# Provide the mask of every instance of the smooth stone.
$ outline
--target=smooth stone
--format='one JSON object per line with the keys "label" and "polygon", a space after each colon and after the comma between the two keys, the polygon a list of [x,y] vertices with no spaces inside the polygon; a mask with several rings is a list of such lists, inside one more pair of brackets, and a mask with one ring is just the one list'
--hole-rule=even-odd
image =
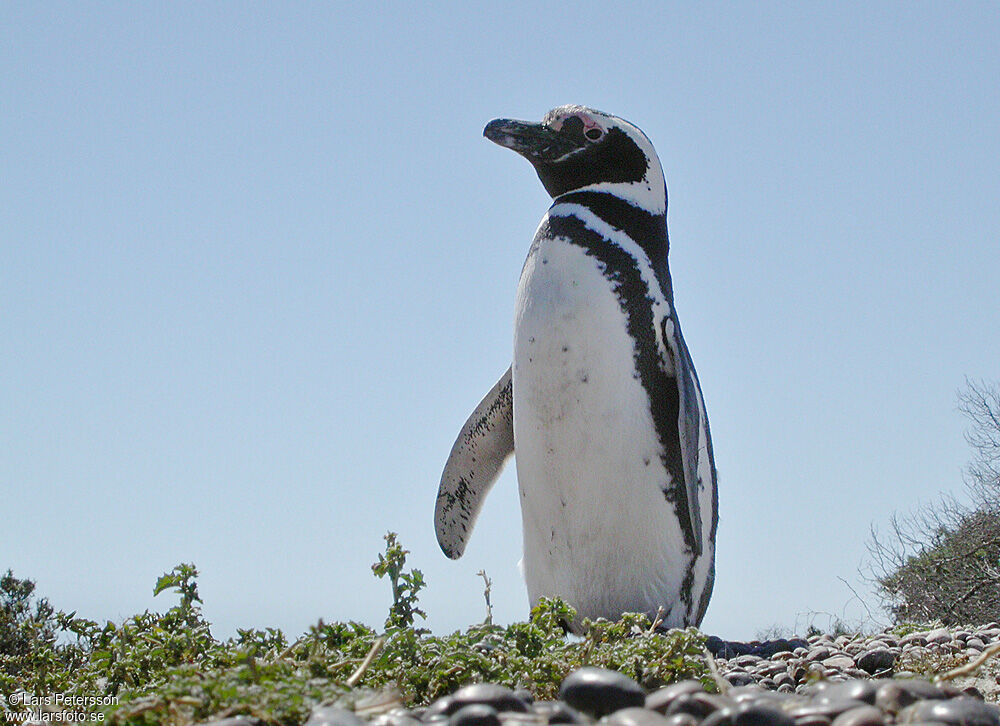
{"label": "smooth stone", "polygon": [[948,697],[938,686],[925,680],[913,679],[902,680],[898,678],[883,684],[879,685],[876,697],[876,705],[886,710],[890,710],[880,702],[883,692],[887,696],[894,696],[893,687],[901,689],[905,695],[898,699],[901,704],[896,712],[916,701],[923,700],[939,700]]}
{"label": "smooth stone", "polygon": [[914,646],[912,645],[921,646],[926,646],[928,642],[925,633],[915,632],[902,637],[899,642],[901,647]]}
{"label": "smooth stone", "polygon": [[738,704],[734,709],[733,726],[794,726],[794,720],[777,706],[758,702]]}
{"label": "smooth stone", "polygon": [[821,701],[858,701],[868,704],[875,704],[877,686],[874,682],[866,680],[852,680],[829,685],[817,694],[817,698]]}
{"label": "smooth stone", "polygon": [[540,722],[537,715],[531,713],[513,712],[500,712],[498,715],[502,726],[540,726]]}
{"label": "smooth stone", "polygon": [[807,659],[811,661],[821,661],[832,656],[834,651],[830,647],[822,645],[818,646],[814,646],[809,652]]}
{"label": "smooth stone", "polygon": [[798,726],[831,726],[832,722],[829,717],[819,714],[811,714],[799,716],[794,718],[794,723]]}
{"label": "smooth stone", "polygon": [[776,704],[781,704],[785,702],[787,698],[772,691],[765,691],[754,685],[732,688],[724,697],[737,704],[748,702],[762,702]]}
{"label": "smooth stone", "polygon": [[866,672],[873,675],[878,672],[891,669],[895,663],[895,659],[892,653],[887,649],[873,649],[865,652],[856,658],[857,667]]}
{"label": "smooth stone", "polygon": [[756,679],[748,673],[742,672],[732,672],[724,676],[724,677],[733,687],[740,687],[750,685],[756,683]]}
{"label": "smooth stone", "polygon": [[957,726],[1000,726],[1000,712],[996,706],[970,698],[954,698],[949,700],[923,701],[911,704],[898,713],[897,721],[901,723],[909,723],[921,721],[940,721]]}
{"label": "smooth stone", "polygon": [[695,717],[690,714],[684,713],[679,713],[664,717],[666,726],[698,726],[699,722]]}
{"label": "smooth stone", "polygon": [[936,643],[941,644],[950,642],[952,639],[952,633],[946,628],[939,628],[926,632],[925,636],[927,643]]}
{"label": "smooth stone", "polygon": [[[351,711],[341,708],[327,706],[314,709],[303,726],[365,726],[365,722]],[[240,722],[246,724],[245,719]]]}
{"label": "smooth stone", "polygon": [[450,716],[467,705],[479,704],[491,706],[496,712],[504,711],[521,712],[528,712],[528,705],[514,694],[513,690],[501,685],[486,683],[479,683],[462,687],[450,696],[451,701],[443,712]]}
{"label": "smooth stone", "polygon": [[793,651],[798,647],[808,646],[807,642],[803,640],[797,639],[790,640],[786,639],[776,639],[776,640],[765,642],[760,645],[757,654],[765,658],[769,658],[780,652]]}
{"label": "smooth stone", "polygon": [[729,705],[712,712],[700,722],[700,726],[733,726],[733,706]]}
{"label": "smooth stone", "polygon": [[678,713],[688,713],[700,721],[720,708],[730,705],[730,701],[724,697],[701,692],[683,694],[674,699],[669,705],[666,712],[668,716]]}
{"label": "smooth stone", "polygon": [[838,715],[833,721],[833,726],[880,726],[886,722],[886,714],[879,709],[873,706],[862,706],[847,710]]}
{"label": "smooth stone", "polygon": [[855,667],[854,659],[849,656],[843,655],[835,655],[823,660],[822,665],[827,668],[842,669]]}
{"label": "smooth stone", "polygon": [[644,708],[638,707],[627,707],[616,711],[602,720],[601,722],[610,726],[665,726],[667,719],[658,712]]}
{"label": "smooth stone", "polygon": [[847,676],[854,679],[867,680],[871,674],[854,666],[853,668],[847,668],[843,669],[842,673]]}
{"label": "smooth stone", "polygon": [[612,713],[623,708],[644,706],[645,692],[634,680],[618,672],[592,667],[582,667],[565,678],[560,688],[560,697],[574,708],[598,718]]}
{"label": "smooth stone", "polygon": [[702,684],[698,681],[692,680],[685,680],[661,688],[646,696],[644,706],[649,709],[665,714],[668,707],[671,702],[678,697],[685,694],[700,693],[704,691]]}
{"label": "smooth stone", "polygon": [[550,724],[579,724],[586,723],[588,719],[581,713],[564,702],[560,701],[542,701],[532,704],[531,709],[532,713],[536,714],[546,719],[546,722]]}
{"label": "smooth stone", "polygon": [[777,706],[765,702],[753,701],[744,701],[732,706],[726,706],[715,711],[702,721],[701,726],[795,726],[795,721]]}
{"label": "smooth stone", "polygon": [[774,681],[777,687],[788,686],[789,688],[793,688],[795,684],[795,680],[793,676],[785,671],[774,676]]}
{"label": "smooth stone", "polygon": [[500,719],[497,710],[491,706],[484,703],[471,703],[461,707],[452,714],[448,721],[448,726],[500,726]]}
{"label": "smooth stone", "polygon": [[827,700],[820,698],[816,698],[811,702],[791,708],[788,712],[791,717],[797,720],[801,717],[808,716],[822,716],[832,719],[849,710],[871,705],[856,699],[849,699]]}
{"label": "smooth stone", "polygon": [[421,722],[405,709],[393,709],[393,711],[379,715],[369,721],[369,726],[420,726]]}
{"label": "smooth stone", "polygon": [[754,671],[762,676],[772,677],[780,673],[786,672],[786,665],[783,663],[772,663],[768,664],[763,664]]}
{"label": "smooth stone", "polygon": [[453,697],[449,696],[445,696],[436,700],[425,708],[424,712],[418,716],[423,722],[438,716],[448,716],[458,708],[452,708]]}
{"label": "smooth stone", "polygon": [[264,722],[257,718],[246,716],[234,716],[206,722],[199,726],[263,726]]}

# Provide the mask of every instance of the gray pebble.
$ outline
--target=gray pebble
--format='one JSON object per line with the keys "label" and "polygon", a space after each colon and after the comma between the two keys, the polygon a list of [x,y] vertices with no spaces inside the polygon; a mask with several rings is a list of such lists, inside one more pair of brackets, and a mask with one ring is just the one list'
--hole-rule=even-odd
{"label": "gray pebble", "polygon": [[831,726],[832,722],[829,717],[819,714],[811,714],[809,715],[803,715],[794,718],[794,723],[798,726]]}
{"label": "gray pebble", "polygon": [[612,714],[600,722],[611,726],[666,726],[667,720],[664,716],[657,712],[646,708],[634,707],[628,707],[616,711]]}
{"label": "gray pebble", "polygon": [[862,706],[844,711],[833,720],[833,726],[880,726],[886,722],[886,714],[879,709],[873,706]]}
{"label": "gray pebble", "polygon": [[304,726],[364,726],[365,722],[351,711],[341,708],[329,706],[324,706],[313,710]]}
{"label": "gray pebble", "polygon": [[679,713],[688,713],[700,721],[715,711],[730,704],[728,700],[723,697],[710,695],[703,691],[696,693],[685,693],[672,700],[666,711],[667,716]]}
{"label": "gray pebble", "polygon": [[821,701],[858,701],[869,704],[875,704],[877,687],[874,682],[866,680],[853,680],[834,684],[830,684],[818,692],[817,698]]}
{"label": "gray pebble", "polygon": [[794,726],[794,720],[782,710],[774,706],[760,703],[744,705],[736,707],[736,716],[734,720],[734,726]]}
{"label": "gray pebble", "polygon": [[598,718],[612,713],[623,708],[644,706],[645,692],[634,680],[618,672],[592,667],[583,667],[572,673],[564,680],[560,688],[560,697],[574,708]]}
{"label": "gray pebble", "polygon": [[663,687],[646,696],[645,701],[645,708],[664,714],[672,701],[683,694],[700,693],[704,691],[702,684],[700,682],[692,680],[686,680]]}
{"label": "gray pebble", "polygon": [[418,718],[425,722],[433,718],[440,716],[448,716],[458,708],[452,708],[453,698],[449,695],[436,700],[424,709],[423,713],[419,714]]}
{"label": "gray pebble", "polygon": [[564,702],[560,701],[542,701],[538,702],[534,702],[531,707],[532,712],[544,718],[548,724],[581,724],[587,722],[587,718],[581,713]]}
{"label": "gray pebble", "polygon": [[369,721],[370,726],[420,726],[420,721],[408,710],[404,708],[396,708],[389,712],[377,716]]}
{"label": "gray pebble", "polygon": [[927,643],[934,643],[941,644],[950,642],[952,638],[951,632],[946,628],[939,628],[930,631],[924,634]]}
{"label": "gray pebble", "polygon": [[511,689],[497,684],[480,683],[462,687],[450,696],[450,703],[444,708],[444,713],[451,715],[467,705],[477,704],[488,705],[496,711],[528,712],[528,705],[514,694]]}
{"label": "gray pebble", "polygon": [[883,648],[876,648],[863,653],[856,658],[857,667],[873,675],[879,672],[891,669],[896,659],[890,650]]}
{"label": "gray pebble", "polygon": [[939,721],[956,726],[1000,726],[1000,713],[996,705],[986,703],[970,698],[954,698],[949,700],[923,701],[912,704],[899,712],[897,719],[899,723],[908,723],[924,721]]}
{"label": "gray pebble", "polygon": [[500,720],[497,710],[490,706],[484,703],[470,703],[459,708],[451,715],[448,721],[448,726],[500,726]]}
{"label": "gray pebble", "polygon": [[698,720],[692,715],[685,713],[678,713],[665,717],[665,726],[698,726]]}
{"label": "gray pebble", "polygon": [[827,700],[817,696],[810,702],[790,708],[788,714],[797,721],[801,718],[807,716],[822,716],[832,720],[844,712],[852,709],[870,705],[856,699],[843,699]]}
{"label": "gray pebble", "polygon": [[854,667],[855,663],[852,657],[845,655],[835,655],[822,660],[822,665],[827,668],[841,669]]}

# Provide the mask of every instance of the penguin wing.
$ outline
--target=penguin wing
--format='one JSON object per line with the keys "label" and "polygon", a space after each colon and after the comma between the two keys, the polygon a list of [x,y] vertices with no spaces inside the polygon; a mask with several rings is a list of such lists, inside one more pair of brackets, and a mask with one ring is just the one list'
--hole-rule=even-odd
{"label": "penguin wing", "polygon": [[685,485],[682,491],[686,494],[687,511],[693,543],[694,554],[701,555],[703,548],[703,534],[699,492],[701,485],[698,474],[700,416],[700,408],[698,400],[699,390],[691,357],[681,334],[677,319],[672,319],[672,331],[668,330],[664,321],[664,338],[673,357],[679,405],[677,427],[679,438],[682,471]]}
{"label": "penguin wing", "polygon": [[514,452],[512,388],[511,368],[509,368],[483,399],[464,424],[452,448],[441,479],[435,509],[435,530],[440,547],[449,558],[456,559],[462,555],[484,499],[496,480],[508,459]]}

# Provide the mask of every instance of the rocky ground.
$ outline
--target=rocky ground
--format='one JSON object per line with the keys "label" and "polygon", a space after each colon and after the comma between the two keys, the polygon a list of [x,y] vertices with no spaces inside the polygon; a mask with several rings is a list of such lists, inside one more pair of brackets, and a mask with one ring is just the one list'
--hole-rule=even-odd
{"label": "rocky ground", "polygon": [[[976,675],[934,684],[929,677],[971,662],[993,643],[1000,641],[1000,623],[972,629],[936,629],[899,636],[888,633],[866,636],[812,636],[808,638],[745,643],[708,639],[719,675],[721,693],[709,694],[698,681],[683,681],[649,693],[623,674],[595,668],[583,668],[569,675],[562,684],[559,701],[535,703],[529,693],[490,684],[470,685],[423,708],[408,709],[396,707],[387,713],[368,714],[370,726],[518,726],[601,722],[611,726],[878,726],[901,723],[941,726],[1000,726],[1000,707],[996,703],[998,688],[992,667],[981,667]],[[366,722],[352,711],[326,707],[315,710],[305,726],[360,726]],[[214,726],[236,726],[218,721]]]}
{"label": "rocky ground", "polygon": [[[801,692],[806,684],[819,679],[838,681],[853,678],[912,678],[949,670],[972,660],[991,644],[1000,641],[1000,624],[990,623],[973,629],[954,629],[942,628],[899,636],[886,632],[870,636],[818,635],[803,639],[774,640],[763,643],[735,643],[709,637],[708,648],[715,656],[719,671],[728,682],[735,686],[755,685],[765,689],[786,693]],[[993,696],[999,691],[995,679],[979,677],[957,681],[963,687],[977,687],[983,696]]]}

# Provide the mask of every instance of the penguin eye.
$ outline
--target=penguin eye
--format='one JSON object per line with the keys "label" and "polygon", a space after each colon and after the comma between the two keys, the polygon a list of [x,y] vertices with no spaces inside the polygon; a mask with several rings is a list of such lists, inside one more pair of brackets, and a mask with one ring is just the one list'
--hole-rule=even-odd
{"label": "penguin eye", "polygon": [[599,128],[593,127],[595,128],[588,129],[585,133],[586,138],[592,141],[596,141],[600,139],[603,135],[603,131]]}

